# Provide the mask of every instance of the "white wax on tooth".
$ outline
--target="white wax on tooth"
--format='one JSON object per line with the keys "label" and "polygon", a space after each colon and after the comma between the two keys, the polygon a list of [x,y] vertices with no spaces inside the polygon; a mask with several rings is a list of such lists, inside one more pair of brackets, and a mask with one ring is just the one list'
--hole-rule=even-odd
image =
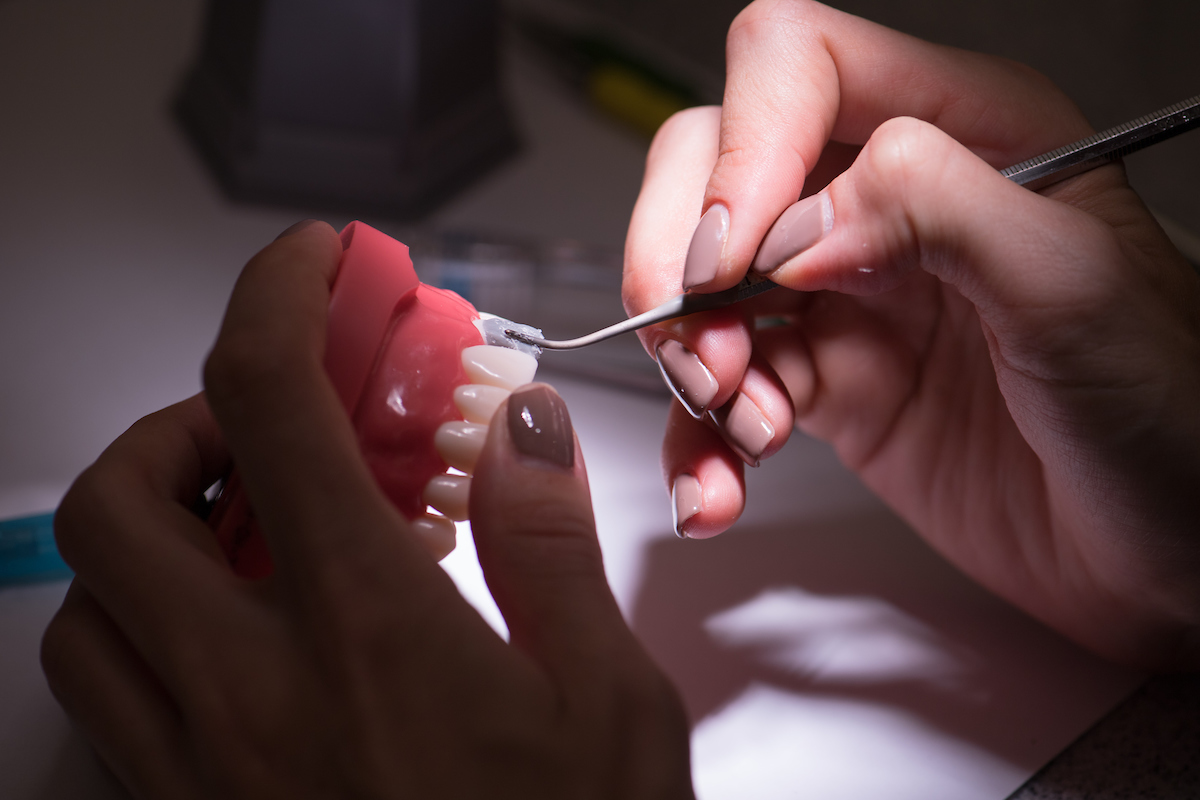
{"label": "white wax on tooth", "polygon": [[468,502],[471,477],[442,474],[429,480],[423,492],[423,501],[452,520],[460,521],[468,519]]}
{"label": "white wax on tooth", "polygon": [[456,387],[453,397],[455,405],[466,420],[470,422],[481,423],[489,423],[501,403],[512,393],[508,390],[493,386],[474,384],[467,384]]}
{"label": "white wax on tooth", "polygon": [[488,425],[470,422],[452,421],[441,424],[435,434],[434,441],[437,451],[450,467],[469,473],[473,471],[488,434]]}
{"label": "white wax on tooth", "polygon": [[537,370],[537,360],[531,355],[515,350],[489,345],[478,345],[466,348],[462,352],[462,362],[469,379],[473,382],[510,389],[514,389],[531,381]]}
{"label": "white wax on tooth", "polygon": [[422,541],[435,559],[440,561],[452,552],[456,543],[456,529],[453,521],[446,517],[426,514],[410,522],[412,530]]}

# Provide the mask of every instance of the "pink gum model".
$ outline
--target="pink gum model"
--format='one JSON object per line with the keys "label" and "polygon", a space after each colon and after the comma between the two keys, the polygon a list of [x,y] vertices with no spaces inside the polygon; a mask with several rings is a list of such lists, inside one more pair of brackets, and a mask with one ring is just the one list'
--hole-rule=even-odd
{"label": "pink gum model", "polygon": [[[435,433],[444,422],[463,419],[454,402],[454,388],[469,382],[461,360],[462,349],[483,343],[483,337],[473,322],[479,316],[473,306],[456,294],[420,283],[413,269],[407,246],[360,222],[351,222],[341,233],[344,252],[330,296],[325,367],[357,431],[363,455],[385,494],[409,521],[424,516],[426,505],[421,493],[431,478],[448,470],[434,443]],[[261,578],[272,572],[268,547],[235,471],[230,477],[209,520],[234,572],[246,578]]]}

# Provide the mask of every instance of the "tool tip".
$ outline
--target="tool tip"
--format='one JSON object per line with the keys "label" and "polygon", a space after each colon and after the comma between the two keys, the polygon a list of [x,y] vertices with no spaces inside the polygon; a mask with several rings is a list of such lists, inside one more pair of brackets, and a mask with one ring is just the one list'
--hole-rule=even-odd
{"label": "tool tip", "polygon": [[505,347],[527,353],[536,359],[540,357],[542,350],[536,343],[543,336],[540,329],[483,312],[477,324],[486,344]]}

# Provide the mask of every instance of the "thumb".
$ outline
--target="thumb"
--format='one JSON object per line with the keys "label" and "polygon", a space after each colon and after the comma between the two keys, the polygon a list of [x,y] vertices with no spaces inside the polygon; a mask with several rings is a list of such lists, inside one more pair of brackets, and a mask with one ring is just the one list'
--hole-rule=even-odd
{"label": "thumb", "polygon": [[577,667],[594,667],[599,653],[626,646],[631,638],[607,582],[597,538],[586,473],[566,405],[558,394],[546,384],[531,384],[514,392],[497,410],[473,477],[470,498],[470,515],[480,564],[490,589],[508,625],[513,642],[555,675]]}

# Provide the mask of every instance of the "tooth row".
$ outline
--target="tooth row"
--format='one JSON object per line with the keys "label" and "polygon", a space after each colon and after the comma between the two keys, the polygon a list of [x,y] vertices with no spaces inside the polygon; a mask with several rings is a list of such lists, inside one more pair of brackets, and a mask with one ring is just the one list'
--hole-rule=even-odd
{"label": "tooth row", "polygon": [[512,390],[531,381],[536,373],[537,359],[526,353],[500,346],[480,345],[466,348],[462,351],[462,364],[470,382],[454,390],[454,402],[465,421],[450,421],[441,425],[435,435],[435,448],[450,467],[466,474],[462,475],[444,474],[436,476],[427,483],[423,493],[423,501],[441,514],[427,514],[413,524],[438,561],[454,549],[455,522],[467,519],[471,476],[488,435],[488,426],[499,405],[511,394]]}

